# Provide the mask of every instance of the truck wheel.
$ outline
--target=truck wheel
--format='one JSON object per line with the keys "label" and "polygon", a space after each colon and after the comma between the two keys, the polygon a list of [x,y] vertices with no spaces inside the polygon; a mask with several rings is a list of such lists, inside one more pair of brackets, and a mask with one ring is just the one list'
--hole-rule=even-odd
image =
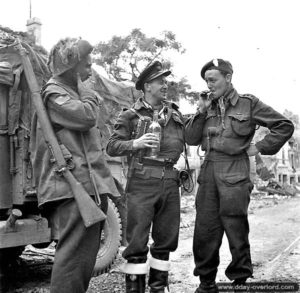
{"label": "truck wheel", "polygon": [[4,249],[0,249],[0,293],[4,293],[8,291],[8,282],[6,277],[7,272],[7,268],[8,264],[7,263],[7,259],[5,254],[5,250]]}
{"label": "truck wheel", "polygon": [[11,265],[14,265],[19,256],[21,255],[24,249],[24,246],[19,246],[17,247],[12,247],[8,248],[0,249],[0,293],[5,293],[9,291],[9,276],[11,273]]}
{"label": "truck wheel", "polygon": [[97,257],[93,275],[97,276],[108,271],[111,266],[116,258],[121,241],[122,237],[122,228],[120,215],[114,203],[108,197],[108,205],[107,216],[105,224],[102,232],[100,236],[101,238],[101,242],[99,251]]}

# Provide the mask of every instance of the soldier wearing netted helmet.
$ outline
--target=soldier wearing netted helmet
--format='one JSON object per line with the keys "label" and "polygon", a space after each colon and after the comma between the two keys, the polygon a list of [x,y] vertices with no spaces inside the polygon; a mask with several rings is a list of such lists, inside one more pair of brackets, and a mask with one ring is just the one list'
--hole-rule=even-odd
{"label": "soldier wearing netted helmet", "polygon": [[[42,89],[42,96],[52,125],[69,168],[78,182],[82,185],[89,195],[99,203],[99,207],[106,213],[107,207],[107,194],[118,194],[117,190],[103,154],[97,122],[99,110],[99,98],[93,91],[84,86],[83,82],[91,76],[91,53],[93,48],[87,41],[73,38],[66,38],[58,42],[51,50],[48,63],[53,76]],[[86,292],[93,270],[99,248],[101,231],[104,223],[101,221],[87,228],[84,224],[70,186],[63,176],[58,174],[50,152],[37,119],[33,119],[33,127],[31,140],[32,160],[35,180],[38,189],[39,205],[49,220],[54,233],[53,238],[58,240],[51,279],[51,293]]]}

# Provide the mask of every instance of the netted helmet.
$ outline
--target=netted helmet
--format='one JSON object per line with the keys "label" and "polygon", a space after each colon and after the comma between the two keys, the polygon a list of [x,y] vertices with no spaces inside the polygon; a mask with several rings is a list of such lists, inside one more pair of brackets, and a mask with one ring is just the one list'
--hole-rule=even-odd
{"label": "netted helmet", "polygon": [[92,52],[93,48],[91,44],[87,41],[81,39],[73,38],[66,38],[59,41],[51,50],[49,55],[48,64],[50,70],[53,75],[60,75],[70,69],[74,67],[84,58]]}

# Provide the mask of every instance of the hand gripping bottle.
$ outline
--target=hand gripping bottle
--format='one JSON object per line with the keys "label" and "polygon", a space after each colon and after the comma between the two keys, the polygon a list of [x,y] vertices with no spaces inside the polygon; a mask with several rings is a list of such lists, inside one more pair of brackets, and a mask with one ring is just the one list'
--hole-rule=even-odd
{"label": "hand gripping bottle", "polygon": [[150,151],[150,155],[148,155],[152,158],[157,158],[158,154],[160,150],[161,131],[161,127],[158,121],[158,110],[154,110],[153,118],[153,122],[150,124],[148,132],[151,133],[155,134],[158,138],[159,139],[159,143],[152,146]]}

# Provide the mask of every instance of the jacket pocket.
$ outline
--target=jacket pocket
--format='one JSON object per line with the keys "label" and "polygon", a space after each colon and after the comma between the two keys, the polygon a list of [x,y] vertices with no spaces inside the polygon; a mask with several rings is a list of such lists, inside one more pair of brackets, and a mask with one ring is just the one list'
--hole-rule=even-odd
{"label": "jacket pocket", "polygon": [[250,116],[249,115],[237,113],[238,114],[229,114],[228,116],[231,120],[231,126],[234,133],[239,136],[246,136],[250,134],[250,133],[254,131],[254,126],[251,122]]}

